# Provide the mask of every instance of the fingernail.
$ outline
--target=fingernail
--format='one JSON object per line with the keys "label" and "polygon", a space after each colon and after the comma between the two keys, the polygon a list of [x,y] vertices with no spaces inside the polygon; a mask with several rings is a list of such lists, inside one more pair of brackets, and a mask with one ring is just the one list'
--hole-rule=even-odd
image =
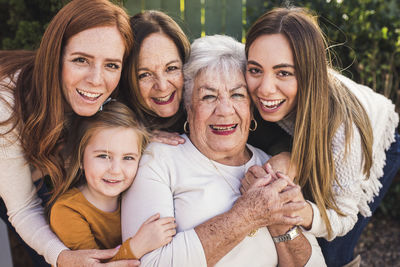
{"label": "fingernail", "polygon": [[118,249],[122,246],[120,245],[119,245],[115,248]]}

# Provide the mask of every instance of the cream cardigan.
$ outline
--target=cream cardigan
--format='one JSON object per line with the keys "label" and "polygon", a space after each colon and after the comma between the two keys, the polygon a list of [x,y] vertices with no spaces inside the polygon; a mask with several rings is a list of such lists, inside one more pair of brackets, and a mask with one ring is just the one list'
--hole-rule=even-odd
{"label": "cream cardigan", "polygon": [[[353,135],[350,148],[346,157],[344,157],[345,147],[345,135],[344,126],[338,128],[332,142],[333,157],[335,164],[335,169],[340,186],[334,183],[333,190],[335,199],[337,204],[340,209],[346,216],[341,216],[331,209],[327,210],[328,217],[331,223],[333,234],[329,241],[337,236],[342,236],[349,232],[354,226],[357,221],[357,214],[360,213],[366,217],[371,216],[371,212],[368,205],[378,193],[382,186],[379,180],[383,175],[383,170],[386,160],[386,152],[395,138],[395,130],[399,121],[398,115],[395,111],[395,106],[390,100],[375,92],[370,88],[356,83],[340,74],[334,73],[335,77],[345,84],[359,100],[368,114],[371,124],[373,132],[373,164],[371,168],[371,174],[368,180],[362,172],[362,152],[360,136],[356,127],[353,125]],[[309,231],[316,236],[328,239],[328,235],[326,226],[315,203],[310,202],[314,211],[312,227]],[[277,123],[292,136],[294,131],[294,115]]]}
{"label": "cream cardigan", "polygon": [[[18,138],[19,134],[16,128],[12,132],[0,137],[0,195],[6,205],[9,220],[23,240],[39,254],[43,255],[48,263],[56,266],[57,257],[63,249],[67,249],[51,230],[45,218],[41,200],[36,193],[36,188],[32,181],[30,168],[24,157],[24,153]],[[4,80],[0,82],[0,121],[6,121],[11,115],[12,110],[4,101],[12,105],[14,103],[12,93],[6,90],[5,85],[10,84],[10,80]],[[0,133],[4,134],[10,129],[8,125],[0,128]]]}

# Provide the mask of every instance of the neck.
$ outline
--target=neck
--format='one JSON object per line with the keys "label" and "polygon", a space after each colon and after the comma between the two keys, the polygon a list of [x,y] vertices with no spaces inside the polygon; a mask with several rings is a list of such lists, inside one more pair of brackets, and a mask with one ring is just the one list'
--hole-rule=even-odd
{"label": "neck", "polygon": [[79,188],[82,193],[87,200],[93,205],[97,208],[105,212],[112,212],[117,210],[118,206],[118,202],[119,196],[113,197],[104,196],[93,190],[86,184]]}
{"label": "neck", "polygon": [[226,153],[208,153],[210,154],[203,153],[204,155],[210,159],[219,163],[222,164],[230,166],[240,166],[245,164],[250,160],[251,156],[251,151],[246,147],[245,147],[238,153],[230,153],[232,154]]}

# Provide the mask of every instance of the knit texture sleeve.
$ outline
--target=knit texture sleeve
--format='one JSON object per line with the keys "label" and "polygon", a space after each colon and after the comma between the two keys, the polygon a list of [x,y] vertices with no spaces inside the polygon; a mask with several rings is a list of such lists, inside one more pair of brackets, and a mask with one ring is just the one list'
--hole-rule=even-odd
{"label": "knit texture sleeve", "polygon": [[[9,220],[23,240],[39,254],[44,256],[47,262],[55,266],[57,258],[61,251],[67,249],[53,233],[45,219],[44,212],[40,199],[36,193],[36,189],[31,178],[31,174],[29,166],[24,157],[24,153],[18,140],[18,133],[17,129],[5,134],[10,129],[9,126],[0,127],[0,195],[5,203]],[[3,121],[9,118],[11,111],[8,105],[0,100],[0,120]],[[5,93],[1,91],[2,97]]]}
{"label": "knit texture sleeve", "polygon": [[[354,226],[357,221],[357,215],[363,207],[363,204],[367,206],[367,201],[361,201],[365,198],[365,194],[362,188],[362,183],[366,178],[362,171],[363,161],[362,157],[361,140],[358,130],[353,125],[353,134],[350,147],[345,152],[345,133],[343,124],[336,133],[332,142],[333,157],[335,164],[335,168],[337,179],[333,186],[333,190],[334,198],[338,207],[344,216],[340,215],[331,208],[326,211],[332,227],[332,235],[329,241],[337,236],[342,236],[349,232]],[[327,229],[325,224],[316,205],[312,203],[313,213],[314,211],[311,233],[318,237],[323,237],[328,239]]]}

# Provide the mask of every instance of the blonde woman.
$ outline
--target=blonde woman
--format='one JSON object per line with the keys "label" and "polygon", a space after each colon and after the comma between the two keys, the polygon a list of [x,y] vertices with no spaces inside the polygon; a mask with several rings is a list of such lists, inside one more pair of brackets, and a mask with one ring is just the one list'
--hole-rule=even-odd
{"label": "blonde woman", "polygon": [[[248,33],[246,45],[247,67],[246,78],[250,93],[262,120],[276,123],[293,137],[291,165],[297,172],[295,180],[301,187],[308,204],[299,214],[305,219],[301,225],[316,236],[326,238],[320,242],[328,266],[341,266],[353,260],[353,250],[360,234],[391,182],[400,165],[400,140],[396,130],[398,122],[398,115],[390,101],[367,87],[357,84],[332,70],[327,63],[327,46],[321,30],[314,19],[305,10],[297,8],[283,9],[279,8],[264,14],[253,24]],[[259,147],[268,137],[268,131],[257,134],[264,137],[253,139],[250,143]],[[333,242],[326,242],[335,238]]]}

